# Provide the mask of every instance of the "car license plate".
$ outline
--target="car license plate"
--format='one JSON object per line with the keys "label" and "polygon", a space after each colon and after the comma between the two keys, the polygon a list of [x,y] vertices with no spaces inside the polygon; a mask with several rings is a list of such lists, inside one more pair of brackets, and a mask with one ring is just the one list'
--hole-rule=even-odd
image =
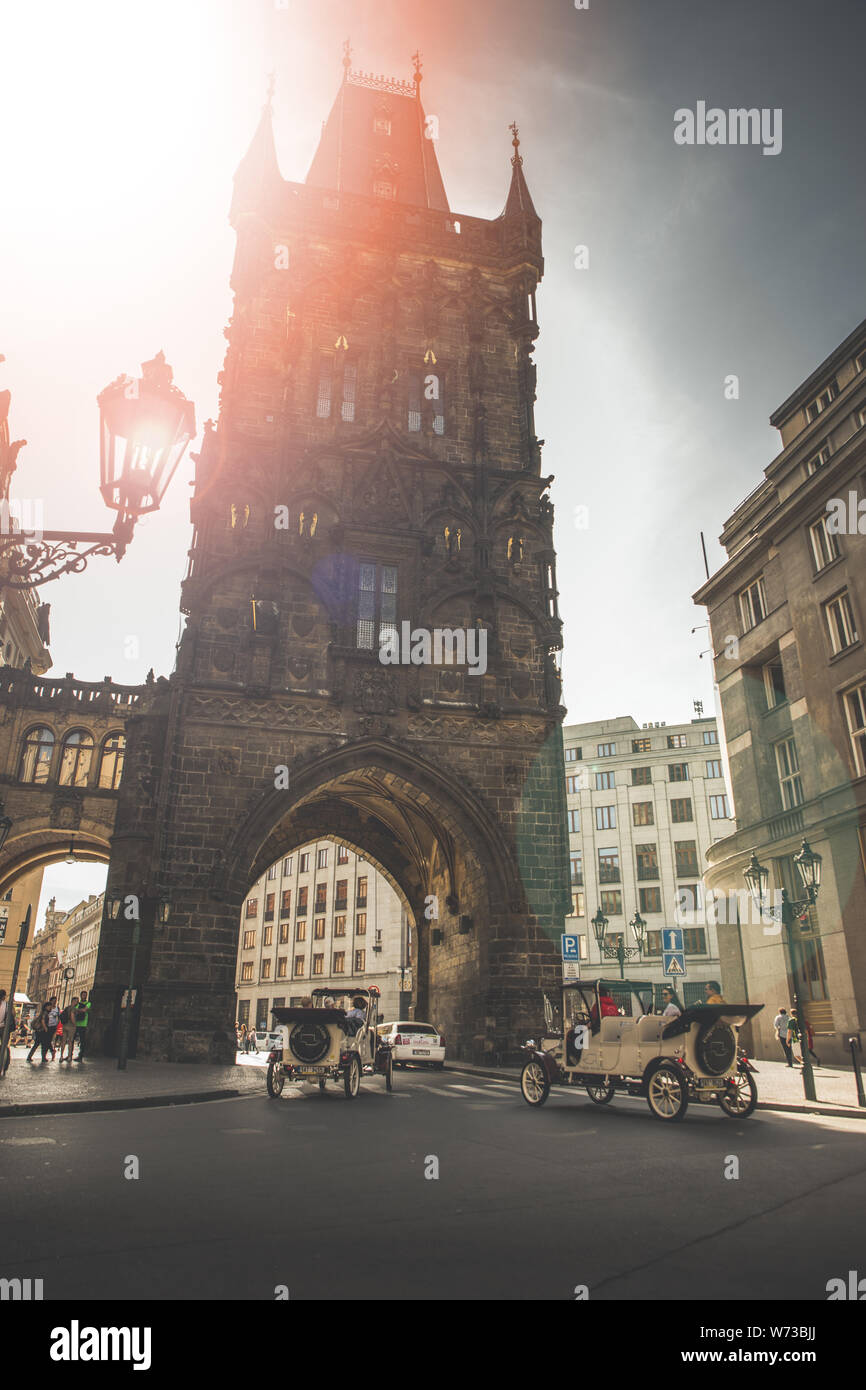
{"label": "car license plate", "polygon": [[429,1049],[423,1049],[413,1048],[413,1055],[424,1056],[429,1056],[430,1054]]}

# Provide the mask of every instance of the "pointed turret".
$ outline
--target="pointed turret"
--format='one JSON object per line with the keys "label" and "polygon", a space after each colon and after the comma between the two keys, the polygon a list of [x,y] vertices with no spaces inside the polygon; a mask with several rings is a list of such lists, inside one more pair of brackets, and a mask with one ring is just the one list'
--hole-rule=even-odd
{"label": "pointed turret", "polygon": [[519,133],[515,122],[510,127],[513,133],[512,144],[515,152],[512,158],[512,179],[507,199],[501,217],[505,218],[523,215],[540,222],[532,201],[523,171],[523,160],[519,153]]}
{"label": "pointed turret", "polygon": [[271,77],[271,82],[258,126],[251,143],[234,176],[234,189],[230,213],[230,222],[235,226],[239,217],[266,213],[280,197],[284,186],[278,163],[273,130],[273,113],[272,109],[273,81]]}

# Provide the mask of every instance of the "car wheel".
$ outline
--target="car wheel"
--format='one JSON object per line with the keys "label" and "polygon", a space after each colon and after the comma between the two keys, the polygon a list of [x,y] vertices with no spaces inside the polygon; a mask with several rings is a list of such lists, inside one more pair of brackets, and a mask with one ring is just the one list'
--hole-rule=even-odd
{"label": "car wheel", "polygon": [[758,1095],[757,1087],[753,1075],[747,1071],[738,1071],[728,1084],[723,1095],[719,1099],[719,1104],[725,1114],[732,1118],[743,1119],[751,1115],[757,1105]]}
{"label": "car wheel", "polygon": [[440,1070],[444,1069],[444,1061],[443,1061],[433,1063],[433,1069]]}
{"label": "car wheel", "polygon": [[525,1064],[521,1073],[520,1084],[522,1094],[525,1101],[532,1106],[540,1106],[544,1104],[548,1097],[550,1090],[550,1083],[544,1068],[541,1063],[534,1059],[530,1059]]}
{"label": "car wheel", "polygon": [[267,1072],[267,1089],[269,1097],[274,1098],[278,1098],[281,1096],[285,1082],[285,1076],[282,1069],[282,1063],[269,1060]]}
{"label": "car wheel", "polygon": [[393,1057],[389,1054],[386,1061],[385,1074],[386,1091],[392,1092],[394,1088],[394,1064]]}
{"label": "car wheel", "polygon": [[671,1064],[663,1063],[653,1071],[647,1084],[647,1099],[650,1110],[657,1119],[675,1122],[681,1120],[686,1112],[688,1101],[688,1093],[685,1079],[677,1068]]}
{"label": "car wheel", "polygon": [[615,1086],[613,1082],[591,1082],[586,1084],[586,1090],[589,1097],[596,1105],[604,1105],[608,1103],[613,1099],[615,1092]]}
{"label": "car wheel", "polygon": [[353,1054],[344,1072],[344,1085],[346,1098],[350,1100],[356,1098],[360,1090],[361,1078],[361,1069],[358,1054]]}

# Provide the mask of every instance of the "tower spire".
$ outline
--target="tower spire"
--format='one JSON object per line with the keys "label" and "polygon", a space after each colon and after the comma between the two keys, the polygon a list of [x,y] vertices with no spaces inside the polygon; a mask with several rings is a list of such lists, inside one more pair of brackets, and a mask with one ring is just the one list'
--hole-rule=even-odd
{"label": "tower spire", "polygon": [[511,161],[512,167],[511,184],[502,217],[527,216],[539,223],[540,220],[534,207],[523,172],[523,157],[519,154],[520,145],[519,130],[515,121],[509,127],[512,133],[512,144],[514,151]]}

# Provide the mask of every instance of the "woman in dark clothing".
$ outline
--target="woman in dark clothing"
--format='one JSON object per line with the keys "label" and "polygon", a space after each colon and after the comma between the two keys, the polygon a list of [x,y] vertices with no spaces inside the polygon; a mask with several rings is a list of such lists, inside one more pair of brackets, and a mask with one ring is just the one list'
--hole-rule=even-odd
{"label": "woman in dark clothing", "polygon": [[30,1062],[37,1047],[41,1047],[42,1053],[41,1061],[46,1062],[48,1052],[52,1049],[54,1028],[49,1025],[49,1005],[44,1003],[41,1012],[35,1020],[33,1026],[34,1042],[26,1060]]}

